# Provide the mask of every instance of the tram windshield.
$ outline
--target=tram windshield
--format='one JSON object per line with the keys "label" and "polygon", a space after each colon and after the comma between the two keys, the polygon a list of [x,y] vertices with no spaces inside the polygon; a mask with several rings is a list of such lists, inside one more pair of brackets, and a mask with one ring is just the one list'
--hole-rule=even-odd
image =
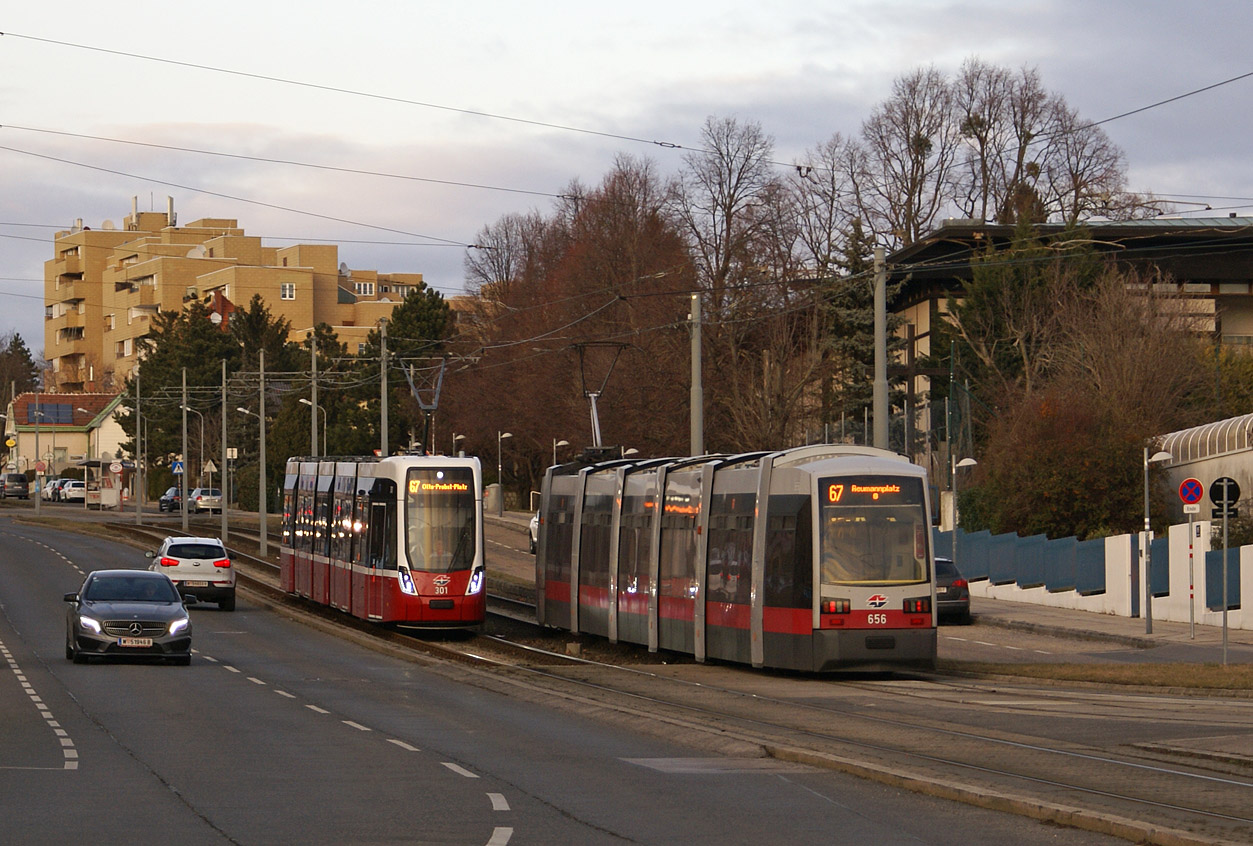
{"label": "tram windshield", "polygon": [[407,477],[405,500],[405,525],[406,549],[410,568],[417,571],[440,573],[469,569],[476,558],[477,533],[475,525],[476,503],[474,476],[471,468],[447,467],[443,468],[409,468]]}
{"label": "tram windshield", "polygon": [[928,578],[928,546],[929,522],[923,497],[922,479],[908,477],[848,476],[820,480],[821,516],[820,550],[821,580],[823,584],[876,586],[925,582]]}

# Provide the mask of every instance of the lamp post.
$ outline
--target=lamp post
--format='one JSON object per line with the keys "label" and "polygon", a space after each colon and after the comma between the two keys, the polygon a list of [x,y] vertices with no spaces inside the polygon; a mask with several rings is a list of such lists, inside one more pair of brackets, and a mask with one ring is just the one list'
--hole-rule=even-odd
{"label": "lamp post", "polygon": [[1147,445],[1143,451],[1144,459],[1143,467],[1144,471],[1144,556],[1145,568],[1144,572],[1145,606],[1146,634],[1152,634],[1151,536],[1150,515],[1149,469],[1151,464],[1172,459],[1171,453],[1164,451],[1159,451],[1150,456]]}
{"label": "lamp post", "polygon": [[974,466],[978,463],[975,459],[968,457],[958,461],[955,455],[951,457],[952,467],[953,528],[952,559],[954,567],[957,568],[959,540],[958,539],[959,517],[958,494],[958,468]]}
{"label": "lamp post", "polygon": [[[200,455],[198,469],[198,481],[203,485],[204,479],[204,417],[202,413],[188,406],[180,405],[180,408],[197,415],[200,419]],[[186,467],[183,472],[186,473]]]}
{"label": "lamp post", "polygon": [[258,506],[260,533],[259,542],[259,552],[262,557],[267,556],[267,513],[266,490],[266,422],[264,416],[242,407],[237,407],[237,412],[257,417],[259,421],[259,495]]}
{"label": "lamp post", "polygon": [[557,451],[558,447],[570,445],[568,441],[563,439],[561,440],[553,439],[553,458],[552,463],[555,467],[557,463]]}
{"label": "lamp post", "polygon": [[504,498],[503,476],[502,443],[504,439],[513,437],[511,432],[501,432],[498,430],[498,516],[503,516],[503,496]]}
{"label": "lamp post", "polygon": [[[308,399],[300,398],[299,403],[305,405],[322,412],[323,416],[322,439],[322,451],[321,455],[325,456],[327,452],[326,443],[326,430],[327,426],[326,419],[326,409],[320,405],[316,405]],[[312,452],[316,458],[318,455],[316,439],[311,445]],[[311,414],[316,414],[316,411],[311,410]]]}
{"label": "lamp post", "polygon": [[463,434],[453,434],[452,441],[452,455],[456,455],[458,451],[457,446],[458,442],[464,440],[466,436]]}

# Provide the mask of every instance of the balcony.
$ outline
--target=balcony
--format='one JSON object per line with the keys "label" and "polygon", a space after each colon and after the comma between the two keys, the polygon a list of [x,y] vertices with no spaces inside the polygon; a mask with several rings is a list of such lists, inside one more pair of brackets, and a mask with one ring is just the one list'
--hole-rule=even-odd
{"label": "balcony", "polygon": [[58,274],[67,274],[76,276],[80,276],[83,274],[81,256],[74,254],[64,254],[59,256],[55,263],[55,269]]}

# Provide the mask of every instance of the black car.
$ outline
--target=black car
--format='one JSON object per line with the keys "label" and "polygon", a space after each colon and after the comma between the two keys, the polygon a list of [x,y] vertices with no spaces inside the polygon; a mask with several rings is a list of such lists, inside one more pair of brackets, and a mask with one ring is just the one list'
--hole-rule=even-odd
{"label": "black car", "polygon": [[953,619],[963,624],[971,623],[970,597],[967,579],[963,577],[952,560],[945,558],[935,558],[936,580],[936,598],[937,614],[940,619]]}
{"label": "black car", "polygon": [[85,663],[89,657],[140,657],[166,659],[185,666],[191,662],[192,623],[185,604],[196,600],[182,597],[172,581],[163,573],[148,570],[97,570],[88,575],[78,592],[64,595],[69,606],[66,621],[66,657],[76,663]]}
{"label": "black car", "polygon": [[181,489],[176,486],[168,488],[164,494],[159,499],[158,506],[160,512],[173,512],[181,509]]}

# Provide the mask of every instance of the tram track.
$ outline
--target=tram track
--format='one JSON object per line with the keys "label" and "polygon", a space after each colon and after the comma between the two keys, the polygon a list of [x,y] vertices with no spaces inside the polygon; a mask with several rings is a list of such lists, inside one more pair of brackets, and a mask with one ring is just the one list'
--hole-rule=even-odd
{"label": "tram track", "polygon": [[[1039,739],[1013,730],[954,728],[941,720],[874,713],[847,695],[908,698],[942,703],[946,707],[970,707],[972,698],[988,698],[989,688],[920,675],[889,683],[853,678],[837,685],[848,702],[837,707],[758,693],[749,688],[701,680],[707,668],[719,676],[738,673],[722,666],[692,665],[696,674],[677,675],[676,668],[646,669],[573,656],[523,642],[534,637],[483,636],[472,640],[410,636],[402,630],[378,627],[284,594],[271,581],[278,565],[233,547],[246,560],[238,575],[245,588],[370,640],[488,673],[491,687],[507,681],[576,703],[610,709],[629,719],[645,717],[671,729],[692,730],[778,758],[837,769],[923,792],[1149,843],[1253,842],[1253,779],[1237,765],[1217,773],[1213,763],[1167,764],[1150,750],[1132,749],[1117,755],[1105,748]],[[510,597],[491,597],[493,607],[515,621],[526,618],[525,603]],[[1116,710],[1150,712],[1155,706],[1127,703],[1137,697],[1110,697],[1111,712],[1094,718],[1116,719]],[[152,540],[170,529],[134,527],[131,536]],[[757,680],[795,679],[791,674],[753,672],[742,677]],[[578,639],[566,633],[549,635],[550,640]],[[1027,717],[1037,712],[1024,704],[1016,707]],[[1048,695],[1034,689],[1028,695],[1037,700]],[[231,540],[248,534],[234,529]]]}

